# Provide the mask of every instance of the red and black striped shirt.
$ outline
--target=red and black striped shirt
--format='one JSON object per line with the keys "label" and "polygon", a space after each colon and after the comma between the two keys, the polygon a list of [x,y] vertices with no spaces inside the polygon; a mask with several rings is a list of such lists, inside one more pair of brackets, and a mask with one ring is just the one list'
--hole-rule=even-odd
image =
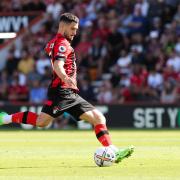
{"label": "red and black striped shirt", "polygon": [[[77,71],[76,64],[76,59],[74,50],[71,46],[68,40],[61,35],[62,34],[57,34],[53,39],[48,42],[45,48],[45,52],[48,54],[51,59],[51,61],[53,72],[53,76],[52,81],[50,86],[52,87],[56,87],[59,86],[62,88],[66,88],[71,89],[78,90],[77,86],[76,71]],[[75,85],[72,84],[71,86],[62,81],[58,76],[54,70],[54,61],[56,60],[64,60],[64,68],[67,75],[73,80]]]}

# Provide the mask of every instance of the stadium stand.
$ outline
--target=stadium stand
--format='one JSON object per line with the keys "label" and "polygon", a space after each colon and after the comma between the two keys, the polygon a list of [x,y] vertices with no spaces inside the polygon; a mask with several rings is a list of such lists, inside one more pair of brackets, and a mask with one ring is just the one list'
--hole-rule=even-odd
{"label": "stadium stand", "polygon": [[[77,36],[73,42],[73,46],[77,54],[77,63],[79,67],[78,76],[80,92],[82,96],[96,103],[113,104],[132,102],[151,102],[174,103],[180,101],[180,2],[177,0],[137,0],[133,1],[129,0],[104,0],[106,1],[90,0],[69,1],[63,0],[48,0],[44,1],[38,0],[27,1],[21,0],[0,1],[0,11],[13,13],[24,12],[43,12],[43,22],[36,32],[30,30],[22,33],[22,37],[18,45],[14,42],[1,47],[0,52],[8,45],[9,48],[7,57],[4,66],[1,70],[0,82],[1,86],[0,93],[0,100],[10,102],[23,102],[42,103],[46,98],[46,88],[50,80],[51,73],[51,69],[48,57],[46,57],[43,50],[46,44],[56,33],[59,15],[67,11],[72,12],[80,18],[80,29]],[[1,41],[1,45],[8,41]]]}

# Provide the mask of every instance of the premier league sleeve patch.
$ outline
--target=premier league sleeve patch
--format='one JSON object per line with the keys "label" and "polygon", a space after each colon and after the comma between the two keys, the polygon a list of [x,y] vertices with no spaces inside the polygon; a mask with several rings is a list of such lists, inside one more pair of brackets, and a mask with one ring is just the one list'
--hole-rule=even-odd
{"label": "premier league sleeve patch", "polygon": [[59,45],[59,52],[63,53],[66,52],[66,47],[61,45],[60,47]]}

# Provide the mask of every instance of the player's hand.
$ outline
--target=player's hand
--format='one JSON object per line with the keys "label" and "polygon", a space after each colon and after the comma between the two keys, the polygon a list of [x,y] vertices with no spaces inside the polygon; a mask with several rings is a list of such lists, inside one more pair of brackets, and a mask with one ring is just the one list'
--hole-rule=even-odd
{"label": "player's hand", "polygon": [[76,84],[74,82],[70,77],[67,76],[62,80],[70,86],[76,86]]}

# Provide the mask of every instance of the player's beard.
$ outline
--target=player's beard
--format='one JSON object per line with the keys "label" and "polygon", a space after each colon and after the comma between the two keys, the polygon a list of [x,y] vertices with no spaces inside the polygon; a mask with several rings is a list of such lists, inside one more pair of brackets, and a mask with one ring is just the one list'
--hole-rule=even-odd
{"label": "player's beard", "polygon": [[64,32],[64,36],[70,43],[72,40],[73,39],[69,38],[68,33]]}

